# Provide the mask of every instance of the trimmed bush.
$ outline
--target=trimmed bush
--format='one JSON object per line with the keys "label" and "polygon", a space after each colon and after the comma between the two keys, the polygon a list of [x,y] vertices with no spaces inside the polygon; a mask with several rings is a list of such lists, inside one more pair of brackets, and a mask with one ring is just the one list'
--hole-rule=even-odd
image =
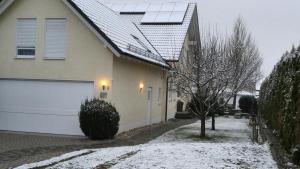
{"label": "trimmed bush", "polygon": [[113,138],[116,133],[117,133],[119,129],[119,125],[120,117],[115,107],[105,101],[94,98],[95,99],[89,100],[87,99],[81,106],[81,108],[79,114],[80,127],[83,133],[88,137],[93,140],[105,139],[109,139]]}
{"label": "trimmed bush", "polygon": [[244,96],[242,96],[239,100],[239,107],[242,111],[244,113],[252,114],[252,113],[256,114],[257,106],[257,102],[254,96],[246,95]]}

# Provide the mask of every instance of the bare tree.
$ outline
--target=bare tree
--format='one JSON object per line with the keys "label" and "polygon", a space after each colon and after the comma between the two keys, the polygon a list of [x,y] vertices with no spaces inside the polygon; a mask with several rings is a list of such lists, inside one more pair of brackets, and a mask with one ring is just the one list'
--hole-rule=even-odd
{"label": "bare tree", "polygon": [[[189,49],[189,55],[186,57],[181,57],[178,63],[173,63],[173,81],[176,84],[179,91],[190,104],[190,111],[200,119],[201,123],[201,131],[200,136],[205,138],[205,121],[208,114],[212,114],[212,129],[215,130],[215,125],[214,112],[218,109],[227,105],[228,101],[240,91],[246,89],[252,88],[261,77],[260,69],[262,62],[257,48],[250,34],[248,34],[242,18],[238,18],[235,24],[233,33],[231,37],[226,39],[221,37],[219,33],[203,33],[198,43]],[[221,103],[219,99],[225,99]]]}
{"label": "bare tree", "polygon": [[[228,101],[220,106],[219,100],[224,94],[229,86],[230,78],[228,77],[231,67],[228,66],[230,62],[229,58],[227,54],[227,46],[224,40],[217,34],[212,34],[208,33],[201,37],[200,43],[194,45],[190,50],[189,57],[181,57],[179,63],[173,64],[173,80],[178,87],[178,89],[185,98],[190,101],[190,111],[198,117],[201,121],[201,131],[200,136],[205,138],[205,121],[208,114],[213,114],[214,118],[214,111],[219,108],[225,105]],[[215,128],[214,123],[214,119],[213,117],[212,128],[213,130]]]}
{"label": "bare tree", "polygon": [[233,33],[230,38],[228,44],[229,50],[229,54],[232,70],[230,74],[231,80],[231,84],[230,88],[234,98],[233,103],[233,108],[237,107],[236,106],[236,97],[238,92],[242,90],[255,90],[255,85],[260,78],[262,77],[261,73],[260,68],[262,64],[262,58],[261,58],[257,47],[251,35],[247,30],[242,18],[240,16],[234,24],[234,28]]}

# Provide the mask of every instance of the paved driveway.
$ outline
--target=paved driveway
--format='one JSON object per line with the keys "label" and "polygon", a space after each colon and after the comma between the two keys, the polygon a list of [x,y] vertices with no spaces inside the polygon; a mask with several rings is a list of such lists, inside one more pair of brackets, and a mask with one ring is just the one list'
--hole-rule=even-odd
{"label": "paved driveway", "polygon": [[97,141],[91,141],[84,137],[71,137],[57,136],[41,135],[16,133],[0,132],[0,169],[15,167],[23,164],[35,162],[43,160],[69,152],[83,149],[94,148],[112,147],[121,146],[131,145],[142,144],[162,134],[167,131],[178,127],[182,125],[189,124],[196,120],[180,120],[178,121],[171,121],[153,126],[152,129],[148,128],[143,128],[119,135],[115,139],[111,140]]}
{"label": "paved driveway", "polygon": [[89,145],[93,145],[99,142],[89,140],[83,137],[72,137],[52,136],[40,135],[28,134],[16,133],[0,132],[0,168],[7,168],[21,164],[30,162],[35,161],[43,160],[43,159],[76,149],[82,146]]}

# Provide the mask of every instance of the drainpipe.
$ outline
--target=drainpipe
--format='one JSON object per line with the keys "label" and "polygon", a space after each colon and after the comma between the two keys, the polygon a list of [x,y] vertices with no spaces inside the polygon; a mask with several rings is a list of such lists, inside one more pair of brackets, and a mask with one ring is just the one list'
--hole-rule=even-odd
{"label": "drainpipe", "polygon": [[168,83],[169,79],[169,77],[167,74],[166,88],[166,93],[165,102],[166,100],[165,107],[165,122],[167,122],[168,108],[168,89],[169,81]]}
{"label": "drainpipe", "polygon": [[167,75],[166,90],[166,97],[165,112],[165,122],[167,122],[168,118],[167,120],[168,111],[167,113],[168,109],[168,97],[169,89],[168,91],[169,82],[169,78],[172,78],[175,72],[176,71],[170,70],[168,71],[166,77]]}

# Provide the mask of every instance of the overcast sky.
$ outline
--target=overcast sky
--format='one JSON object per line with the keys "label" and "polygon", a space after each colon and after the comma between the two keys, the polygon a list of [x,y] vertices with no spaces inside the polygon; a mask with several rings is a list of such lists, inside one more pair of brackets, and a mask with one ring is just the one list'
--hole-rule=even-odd
{"label": "overcast sky", "polygon": [[267,76],[272,71],[273,67],[279,60],[283,53],[291,48],[292,44],[296,45],[300,44],[300,0],[197,0],[200,25],[204,27],[208,27],[208,25],[217,25],[222,32],[229,34],[231,31],[234,20],[240,15],[244,18],[248,28],[251,32],[256,41],[264,61],[262,68],[263,73]]}
{"label": "overcast sky", "polygon": [[[190,2],[197,2],[198,6],[199,19],[201,27],[206,29],[210,27],[218,27],[219,31],[225,34],[230,34],[235,20],[240,15],[243,17],[249,30],[252,34],[256,41],[264,61],[262,68],[264,75],[266,76],[270,73],[274,66],[279,60],[283,53],[291,48],[292,44],[296,45],[300,44],[300,0],[190,0]],[[174,1],[181,2],[184,0],[117,0],[124,2],[139,2],[146,1],[151,2]]]}

